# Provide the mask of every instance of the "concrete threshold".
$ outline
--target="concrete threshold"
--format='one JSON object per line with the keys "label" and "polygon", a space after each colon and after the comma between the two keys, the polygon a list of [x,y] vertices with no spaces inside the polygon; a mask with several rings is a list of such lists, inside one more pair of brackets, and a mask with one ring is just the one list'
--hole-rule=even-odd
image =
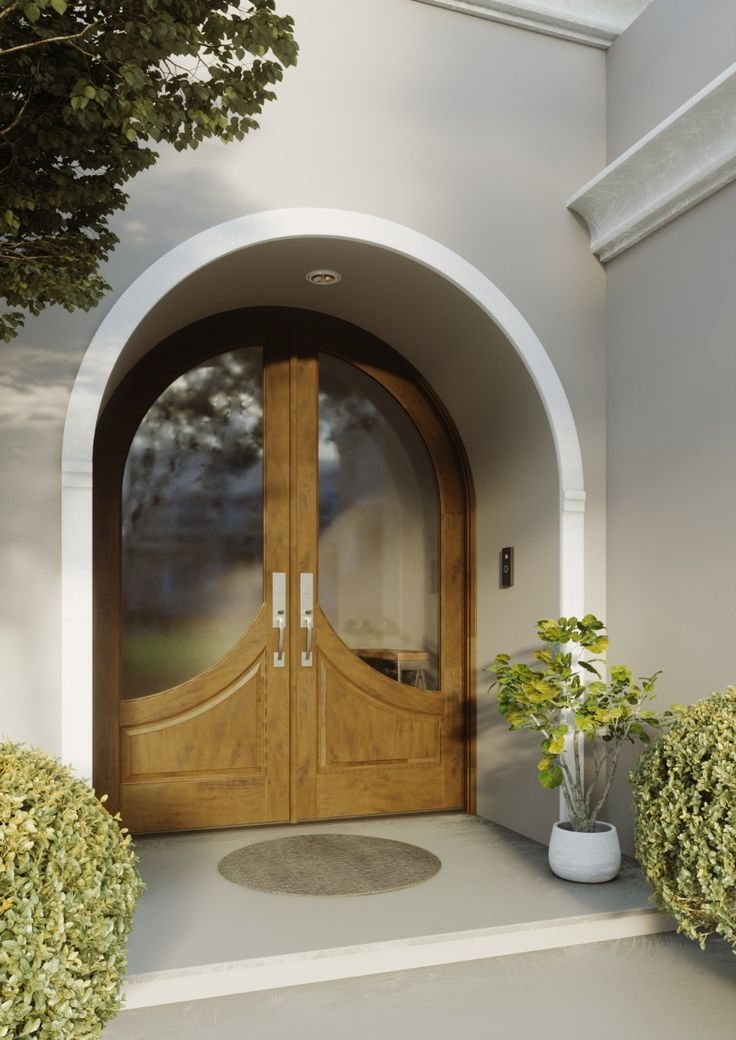
{"label": "concrete threshold", "polygon": [[125,1008],[136,1009],[353,978],[418,968],[436,966],[662,933],[674,930],[674,920],[654,910],[632,910],[418,937],[213,964],[128,976],[125,997]]}

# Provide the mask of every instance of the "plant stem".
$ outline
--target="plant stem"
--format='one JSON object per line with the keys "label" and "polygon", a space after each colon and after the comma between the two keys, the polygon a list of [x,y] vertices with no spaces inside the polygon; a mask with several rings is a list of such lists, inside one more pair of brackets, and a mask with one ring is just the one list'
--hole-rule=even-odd
{"label": "plant stem", "polygon": [[586,793],[586,806],[589,813],[594,790],[598,782],[603,766],[608,760],[609,755],[605,750],[601,754],[597,744],[594,744],[594,770],[591,782]]}
{"label": "plant stem", "polygon": [[580,762],[580,750],[579,746],[578,731],[573,724],[571,738],[573,747],[575,770],[575,780],[578,791],[583,791],[581,760]]}
{"label": "plant stem", "polygon": [[572,776],[568,766],[564,759],[560,755],[559,760],[563,773],[563,791],[574,823],[585,823],[587,816],[584,800],[581,796],[581,790],[579,785]]}
{"label": "plant stem", "polygon": [[605,787],[602,795],[591,814],[592,819],[595,820],[602,808],[610,791],[614,777],[621,748],[621,743],[616,743],[614,751],[606,756],[606,761],[611,762],[607,772],[607,778]]}

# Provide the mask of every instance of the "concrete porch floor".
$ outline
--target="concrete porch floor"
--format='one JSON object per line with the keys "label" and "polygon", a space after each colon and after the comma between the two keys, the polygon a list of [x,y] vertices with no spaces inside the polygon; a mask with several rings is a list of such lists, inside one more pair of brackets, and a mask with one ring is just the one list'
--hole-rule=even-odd
{"label": "concrete porch floor", "polygon": [[[347,978],[508,955],[669,930],[672,922],[652,910],[645,885],[634,862],[625,859],[620,878],[603,885],[580,885],[559,880],[548,870],[546,847],[482,819],[460,813],[443,813],[140,838],[136,844],[147,889],[141,900],[129,946],[128,1008],[139,1008]],[[418,844],[434,852],[442,861],[442,870],[428,882],[399,891],[362,897],[306,897],[255,892],[224,880],[216,869],[221,857],[238,847],[272,838],[310,832],[342,832],[374,835]]]}
{"label": "concrete porch floor", "polygon": [[542,1036],[547,1040],[566,1040],[576,1035],[604,1040],[691,1040],[727,1040],[733,1036],[736,1019],[736,958],[726,944],[710,941],[705,952],[683,937],[669,934],[625,939],[323,983],[123,1012],[104,1032],[104,1040],[238,1040],[285,1040],[297,1036],[304,1040],[400,1040],[444,1040],[457,1035],[518,1040]]}

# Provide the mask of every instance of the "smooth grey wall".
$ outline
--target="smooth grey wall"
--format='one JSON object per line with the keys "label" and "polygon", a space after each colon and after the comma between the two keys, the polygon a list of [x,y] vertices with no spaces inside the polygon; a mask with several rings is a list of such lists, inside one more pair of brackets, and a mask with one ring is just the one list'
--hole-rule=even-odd
{"label": "smooth grey wall", "polygon": [[[639,676],[663,669],[658,686],[657,706],[691,702],[736,680],[736,603],[732,592],[736,582],[736,409],[736,186],[731,184],[607,264],[607,618],[611,643],[608,661],[629,663]],[[609,50],[607,58],[607,123],[609,160],[627,148],[731,64],[736,57],[736,1],[655,0]],[[609,816],[621,829],[625,848],[632,850],[631,792],[625,777],[638,752],[628,752],[610,800]]]}
{"label": "smooth grey wall", "polygon": [[[629,662],[639,675],[661,670],[658,704],[689,703],[736,681],[736,293],[736,185],[730,185],[609,264],[608,451],[608,619],[611,642],[609,660]],[[628,803],[628,790],[620,786],[615,809],[621,819]]]}
{"label": "smooth grey wall", "polygon": [[607,159],[609,163],[736,61],[736,0],[654,0],[607,51]]}
{"label": "smooth grey wall", "polygon": [[[160,163],[131,184],[131,204],[114,222],[122,240],[106,271],[113,290],[94,314],[68,314],[58,309],[35,319],[3,354],[0,475],[3,503],[0,537],[0,651],[4,673],[0,719],[3,732],[59,750],[59,462],[65,403],[78,365],[98,323],[118,296],[142,271],[177,244],[204,229],[249,213],[281,207],[327,206],[378,215],[419,230],[459,253],[495,282],[531,324],[557,368],[572,406],[582,444],[588,494],[586,583],[589,609],[602,612],[605,594],[604,273],[587,248],[587,234],[563,202],[601,168],[604,161],[604,54],[591,48],[406,0],[286,0],[279,7],[294,13],[301,50],[300,65],[288,73],[258,132],[237,145],[207,144],[185,155],[163,149]],[[381,334],[395,333],[394,345],[414,358],[465,425],[471,454],[486,461],[497,485],[479,486],[489,519],[479,532],[479,549],[489,577],[482,582],[481,600],[492,604],[499,547],[506,543],[534,546],[518,558],[519,586],[481,616],[485,641],[480,664],[500,649],[514,651],[528,644],[537,615],[556,612],[558,553],[556,472],[546,420],[530,380],[506,344],[473,365],[471,350],[464,368],[420,338],[413,318],[425,304],[414,300],[406,283],[376,295],[374,282],[362,285],[362,307],[345,315]],[[499,819],[523,830],[544,837],[535,820],[536,779],[523,768],[523,777],[490,795]],[[294,302],[284,270],[275,269],[265,298],[255,299],[244,280],[239,304]],[[543,832],[556,813],[550,798]],[[488,785],[498,763],[485,764]]]}

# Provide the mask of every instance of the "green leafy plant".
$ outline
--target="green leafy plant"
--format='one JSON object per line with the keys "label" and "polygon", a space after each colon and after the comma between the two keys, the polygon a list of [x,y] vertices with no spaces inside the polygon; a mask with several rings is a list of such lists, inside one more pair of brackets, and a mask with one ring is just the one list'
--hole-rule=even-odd
{"label": "green leafy plant", "polygon": [[129,835],[102,805],[91,788],[43,751],[5,742],[0,745],[0,1038],[32,1037],[36,1040],[93,1040],[101,1035],[102,1027],[120,1008],[119,989],[126,970],[126,943],[138,895],[142,888]]}
{"label": "green leafy plant", "polygon": [[118,240],[109,227],[109,217],[127,203],[126,182],[156,162],[158,141],[183,151],[213,137],[227,143],[258,127],[256,117],[275,95],[273,89],[298,56],[291,17],[276,14],[275,0],[254,0],[245,6],[230,0],[0,0],[0,295],[11,309],[0,316],[0,339],[9,340],[23,323],[23,309],[35,314],[50,304],[87,309],[97,304],[108,287],[99,270]]}
{"label": "green leafy plant", "polygon": [[718,934],[736,949],[736,686],[686,707],[676,706],[664,737],[645,752],[631,776],[634,791],[636,852],[658,907],[674,916],[680,931],[704,946],[709,935]]}
{"label": "green leafy plant", "polygon": [[[543,645],[532,654],[539,667],[522,662],[512,664],[508,654],[498,654],[486,669],[496,676],[490,688],[497,690],[499,709],[512,730],[530,730],[541,734],[542,757],[538,766],[539,781],[547,789],[561,788],[569,810],[572,829],[576,831],[592,831],[611,787],[621,748],[625,742],[650,743],[649,728],[661,724],[657,714],[641,707],[651,699],[659,672],[636,682],[628,666],[616,665],[608,669],[609,681],[601,678],[602,659],[598,656],[609,647],[604,624],[593,615],[589,614],[579,620],[574,617],[539,620],[537,633]],[[584,780],[582,743],[572,734],[580,734],[593,746],[593,765],[589,780]],[[566,753],[568,743],[572,745],[572,766]]]}

